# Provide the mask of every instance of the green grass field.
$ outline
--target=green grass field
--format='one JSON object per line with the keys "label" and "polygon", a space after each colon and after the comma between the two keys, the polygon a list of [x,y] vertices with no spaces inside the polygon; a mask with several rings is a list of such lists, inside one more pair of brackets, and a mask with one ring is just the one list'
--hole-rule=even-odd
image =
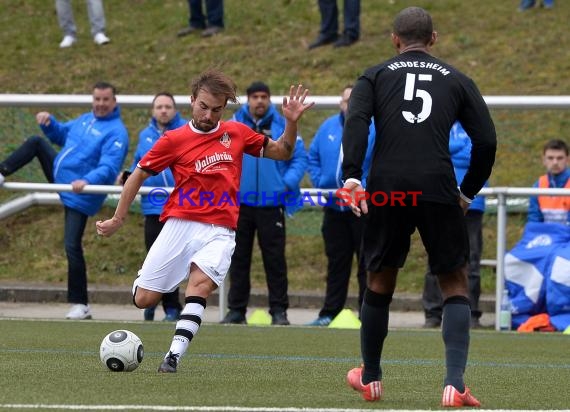
{"label": "green grass field", "polygon": [[[262,327],[204,324],[179,367],[178,374],[157,374],[156,369],[169,345],[173,330],[172,323],[129,323],[16,320],[2,319],[0,326],[0,410],[47,410],[50,404],[53,409],[120,410],[154,410],[225,410],[283,410],[300,411],[304,408],[335,411],[373,408],[388,409],[435,409],[439,407],[444,369],[441,336],[437,331],[395,329],[391,331],[385,345],[383,366],[384,372],[385,397],[380,403],[368,404],[344,384],[346,372],[360,363],[358,331],[301,327]],[[554,333],[519,334],[490,331],[472,331],[471,352],[465,380],[486,409],[567,409],[570,377],[570,362],[567,356],[570,336]],[[114,329],[129,329],[143,340],[145,356],[140,367],[131,373],[110,372],[99,361],[99,345],[105,335]]]}
{"label": "green grass field", "polygon": [[[120,94],[151,94],[166,89],[177,95],[187,94],[190,80],[204,69],[214,66],[222,69],[234,78],[241,96],[250,82],[259,79],[267,82],[275,95],[284,93],[290,84],[300,82],[309,87],[312,95],[338,95],[345,84],[354,82],[364,69],[395,55],[389,39],[393,17],[403,8],[414,5],[424,7],[432,14],[439,39],[432,52],[471,76],[485,95],[570,95],[570,37],[567,31],[570,1],[557,1],[553,10],[535,9],[522,13],[516,11],[519,0],[368,0],[361,2],[361,39],[353,46],[342,50],[325,47],[308,52],[306,47],[317,36],[320,17],[316,0],[230,0],[225,2],[226,31],[208,40],[194,35],[179,39],[174,34],[188,22],[187,0],[105,0],[104,4],[110,45],[96,47],[90,39],[87,12],[84,1],[72,1],[80,41],[71,49],[59,50],[58,45],[62,38],[53,3],[47,0],[1,0],[0,16],[3,63],[0,67],[0,93],[38,93],[87,94],[96,80],[105,79],[117,85]],[[0,281],[28,281],[66,283],[61,207],[34,208],[3,221],[0,227]],[[499,141],[496,163],[490,181],[492,186],[530,186],[543,171],[540,156],[541,147],[548,138],[567,138],[570,122],[567,110],[492,110]],[[141,216],[133,215],[120,234],[105,242],[95,238],[93,220],[112,215],[112,208],[104,208],[90,223],[85,238],[89,279],[92,283],[130,284],[144,257]],[[317,212],[298,215],[288,222],[287,257],[291,289],[323,291],[326,261],[320,230],[321,214]],[[2,107],[0,111],[0,158],[4,158],[26,137],[39,132],[34,120],[34,113],[47,108],[24,108]],[[399,280],[399,290],[418,293],[422,287],[421,276],[425,267],[425,255],[416,238],[410,256]],[[124,109],[123,114],[134,150],[138,132],[147,124],[149,112],[143,109]],[[335,110],[310,110],[302,120],[300,130],[308,147],[318,125]],[[485,220],[485,259],[494,258],[496,233],[493,215]],[[39,166],[34,164],[10,177],[10,181],[45,182]],[[259,251],[255,248],[251,278],[254,287],[265,288],[265,278]],[[509,248],[519,239],[524,215],[509,219]],[[86,108],[49,108],[61,119],[71,119]],[[494,292],[494,274],[490,271],[483,273],[484,293]],[[0,203],[22,194],[0,190]],[[180,107],[184,116],[189,116],[189,107]],[[125,165],[130,165],[133,149]]]}
{"label": "green grass field", "polygon": [[[266,80],[274,94],[282,94],[292,82],[302,82],[315,95],[336,95],[346,83],[354,82],[362,70],[395,54],[389,40],[392,17],[402,8],[416,4],[430,10],[441,39],[432,52],[472,76],[484,95],[570,95],[570,37],[568,33],[569,1],[558,0],[553,10],[516,11],[519,0],[367,0],[362,2],[362,37],[356,45],[342,50],[326,47],[309,52],[305,48],[316,36],[320,19],[316,0],[226,0],[226,31],[208,40],[190,36],[178,40],[174,34],[188,22],[187,0],[104,0],[110,45],[100,48],[91,43],[84,1],[72,1],[79,33],[78,45],[63,51],[57,47],[61,37],[52,0],[0,0],[0,16],[3,63],[0,67],[0,93],[44,93],[85,94],[97,79],[112,81],[122,94],[151,94],[166,89],[177,95],[187,94],[190,79],[208,67],[217,66],[235,78],[241,95],[252,80]],[[294,327],[282,328],[204,324],[175,375],[160,375],[155,371],[170,343],[174,326],[162,322],[142,323],[44,321],[0,319],[0,410],[160,410],[300,412],[382,409],[438,409],[444,370],[440,332],[420,330],[393,330],[384,346],[385,400],[369,405],[345,385],[346,371],[360,363],[358,331]],[[555,333],[526,335],[473,330],[466,381],[486,409],[570,409],[570,364],[568,352],[570,336]],[[0,222],[0,281],[66,283],[66,262],[63,247],[62,210],[58,207],[36,207]],[[497,159],[491,179],[491,186],[530,186],[543,169],[538,153],[548,138],[568,138],[570,119],[567,110],[492,110],[499,140]],[[94,220],[113,214],[109,206],[89,222],[84,240],[90,283],[130,285],[145,255],[140,215],[133,214],[121,232],[107,240],[95,236]],[[323,291],[326,262],[320,232],[321,212],[309,209],[288,220],[287,254],[290,290]],[[99,362],[98,349],[103,336],[115,329],[130,329],[142,339],[146,353],[142,365],[132,373],[111,373]],[[38,133],[33,114],[47,108],[1,108],[0,113],[0,159],[13,150],[27,136]],[[399,279],[398,291],[421,292],[425,255],[416,237],[410,257]],[[144,109],[124,109],[123,113],[133,147],[150,114]],[[313,110],[304,117],[300,130],[308,147],[317,126],[334,111]],[[485,216],[485,258],[494,258],[496,216]],[[526,215],[509,215],[508,248],[519,240]],[[13,181],[45,182],[38,165],[34,164],[9,178]],[[252,272],[252,286],[265,288],[264,270],[256,247]],[[492,294],[495,284],[493,272],[483,271],[483,292]],[[86,109],[51,109],[60,119],[70,119]],[[21,194],[0,189],[0,204]],[[183,116],[189,116],[188,107],[182,107]],[[357,291],[353,278],[350,292]]]}

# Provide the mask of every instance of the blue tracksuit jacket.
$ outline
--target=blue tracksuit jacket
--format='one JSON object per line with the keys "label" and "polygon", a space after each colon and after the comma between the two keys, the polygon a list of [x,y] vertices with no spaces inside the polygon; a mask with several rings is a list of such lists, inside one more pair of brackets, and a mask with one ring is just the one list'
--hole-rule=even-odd
{"label": "blue tracksuit jacket", "polygon": [[[455,122],[451,128],[449,142],[449,149],[454,170],[458,186],[461,184],[469,166],[471,157],[471,149],[472,145],[469,137],[459,122]],[[469,208],[471,210],[476,210],[484,212],[485,208],[485,198],[482,196],[476,196]],[[488,186],[487,181],[484,186]]]}
{"label": "blue tracksuit jacket", "polygon": [[[307,167],[307,155],[302,138],[298,135],[292,158],[287,161],[277,161],[270,159],[258,158],[244,153],[240,189],[239,200],[241,204],[260,207],[275,206],[285,206],[287,214],[291,215],[302,206],[300,199],[300,184]],[[285,126],[285,118],[278,113],[274,105],[270,105],[268,110],[264,117],[256,122],[249,113],[249,105],[245,104],[237,110],[232,119],[243,123],[274,140],[278,139],[283,133]]]}
{"label": "blue tracksuit jacket", "polygon": [[[335,189],[343,187],[342,176],[342,161],[340,154],[344,124],[344,116],[342,112],[328,118],[321,124],[314,137],[309,150],[309,163],[308,170],[313,186],[320,189]],[[370,165],[372,150],[374,146],[375,136],[374,122],[371,122],[368,143],[368,147],[363,164],[362,185],[366,188],[366,179]],[[321,204],[327,204],[327,206],[340,211],[348,211],[351,209],[346,206],[341,206],[336,203],[338,199],[333,199],[325,200],[325,194],[319,196]]]}
{"label": "blue tracksuit jacket", "polygon": [[[130,169],[131,173],[142,158],[152,147],[159,138],[163,135],[164,131],[172,130],[185,125],[188,121],[182,118],[178,112],[175,116],[166,126],[165,130],[161,131],[154,116],[150,121],[148,126],[139,133],[139,141],[135,153],[133,163]],[[141,208],[143,215],[160,215],[168,197],[153,196],[152,202],[147,194],[141,197]],[[168,168],[158,174],[147,178],[143,184],[144,186],[163,187],[174,187],[174,178],[171,170]]]}
{"label": "blue tracksuit jacket", "polygon": [[[121,119],[119,106],[114,111],[104,117],[98,118],[92,112],[86,113],[73,120],[61,124],[52,115],[49,126],[41,126],[42,131],[50,141],[62,147],[54,161],[54,182],[68,184],[75,180],[82,179],[93,185],[113,185],[124,163],[128,150],[129,139],[127,130]],[[79,211],[87,215],[92,216],[99,211],[106,197],[104,194],[78,194],[70,192],[61,192],[60,197],[63,204],[68,207]]]}

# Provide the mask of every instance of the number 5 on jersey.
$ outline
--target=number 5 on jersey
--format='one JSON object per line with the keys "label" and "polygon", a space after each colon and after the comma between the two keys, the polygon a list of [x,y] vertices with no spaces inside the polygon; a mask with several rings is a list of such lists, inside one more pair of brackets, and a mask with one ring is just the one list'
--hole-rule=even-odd
{"label": "number 5 on jersey", "polygon": [[[415,98],[419,98],[423,101],[420,113],[416,115],[408,111],[402,111],[402,114],[406,121],[410,123],[420,123],[427,119],[431,113],[432,103],[431,95],[425,90],[416,87],[416,74],[412,73],[407,73],[404,97],[404,100],[411,101]],[[418,74],[418,82],[425,81],[432,81],[432,74]]]}

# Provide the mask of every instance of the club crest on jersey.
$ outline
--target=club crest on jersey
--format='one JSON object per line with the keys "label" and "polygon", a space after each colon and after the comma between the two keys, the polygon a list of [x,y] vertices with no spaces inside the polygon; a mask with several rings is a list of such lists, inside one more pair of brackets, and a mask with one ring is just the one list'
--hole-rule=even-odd
{"label": "club crest on jersey", "polygon": [[224,147],[229,148],[231,143],[231,139],[228,133],[226,132],[224,132],[219,141]]}

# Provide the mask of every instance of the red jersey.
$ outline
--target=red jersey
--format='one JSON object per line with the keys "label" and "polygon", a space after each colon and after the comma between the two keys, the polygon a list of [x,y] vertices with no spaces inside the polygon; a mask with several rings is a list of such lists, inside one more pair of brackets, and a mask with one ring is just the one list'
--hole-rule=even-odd
{"label": "red jersey", "polygon": [[216,128],[208,132],[197,130],[190,122],[182,127],[165,133],[138,163],[138,167],[152,174],[157,174],[169,167],[172,171],[175,181],[175,187],[163,209],[160,220],[165,221],[168,217],[173,217],[229,227],[236,230],[239,211],[237,199],[241,176],[243,152],[261,158],[267,138],[241,123],[233,121],[219,122]]}

